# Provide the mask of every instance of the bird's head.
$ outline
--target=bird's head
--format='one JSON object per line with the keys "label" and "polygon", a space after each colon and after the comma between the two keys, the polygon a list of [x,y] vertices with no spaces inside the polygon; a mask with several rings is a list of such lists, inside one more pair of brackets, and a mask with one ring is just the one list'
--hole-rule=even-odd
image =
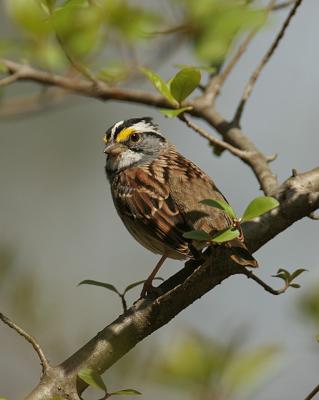
{"label": "bird's head", "polygon": [[106,131],[104,138],[104,142],[106,146],[104,152],[107,156],[106,165],[107,172],[113,174],[118,172],[128,167],[141,165],[150,162],[156,157],[167,142],[160,132],[156,124],[154,124],[151,118],[147,117],[141,118],[134,118],[123,121],[117,122]]}

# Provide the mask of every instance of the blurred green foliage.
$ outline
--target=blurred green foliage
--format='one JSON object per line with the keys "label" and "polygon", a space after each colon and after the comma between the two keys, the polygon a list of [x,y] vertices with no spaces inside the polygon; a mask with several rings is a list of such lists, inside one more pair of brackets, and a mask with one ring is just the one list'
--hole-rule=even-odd
{"label": "blurred green foliage", "polygon": [[308,317],[318,328],[318,333],[319,331],[319,283],[318,283],[309,290],[307,292],[301,299],[299,306],[300,310],[304,316]]}
{"label": "blurred green foliage", "polygon": [[41,308],[38,304],[40,289],[38,281],[35,274],[30,274],[30,272],[22,270],[15,250],[6,245],[0,245],[0,304],[1,302],[1,298],[6,298],[6,303],[9,307],[11,313],[14,313],[15,319],[21,323],[30,325],[35,329],[44,323]]}
{"label": "blurred green foliage", "polygon": [[128,70],[136,68],[136,63],[145,64],[139,57],[138,50],[142,46],[156,55],[161,49],[161,45],[166,46],[177,38],[190,45],[197,57],[211,65],[219,64],[230,50],[232,42],[243,32],[261,27],[265,21],[265,11],[243,0],[170,0],[171,13],[163,12],[163,7],[152,8],[148,5],[126,0],[5,0],[5,9],[14,31],[11,37],[1,39],[0,48],[2,55],[26,60],[46,68],[57,70],[70,68],[70,58],[93,69],[95,74],[109,82],[125,79],[130,74]]}
{"label": "blurred green foliage", "polygon": [[272,365],[279,350],[276,345],[267,345],[243,350],[240,341],[236,339],[230,339],[225,342],[208,338],[197,332],[185,331],[160,354],[154,357],[155,361],[152,370],[152,374],[155,380],[175,388],[185,393],[191,393],[191,397],[195,399],[231,399],[243,394],[247,395],[263,380]]}
{"label": "blurred green foliage", "polygon": [[215,64],[221,62],[226,55],[233,40],[237,35],[248,29],[255,29],[260,27],[265,21],[265,13],[261,10],[252,7],[248,1],[230,0],[175,0],[184,8],[186,30],[193,40],[195,52],[200,59]]}

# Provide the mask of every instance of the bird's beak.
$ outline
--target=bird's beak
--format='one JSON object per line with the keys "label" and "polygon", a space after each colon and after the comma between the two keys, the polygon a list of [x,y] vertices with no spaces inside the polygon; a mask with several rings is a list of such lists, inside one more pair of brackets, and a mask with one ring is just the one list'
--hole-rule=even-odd
{"label": "bird's beak", "polygon": [[120,143],[113,143],[105,147],[104,153],[110,156],[116,156],[120,154],[126,150],[127,149],[126,146]]}

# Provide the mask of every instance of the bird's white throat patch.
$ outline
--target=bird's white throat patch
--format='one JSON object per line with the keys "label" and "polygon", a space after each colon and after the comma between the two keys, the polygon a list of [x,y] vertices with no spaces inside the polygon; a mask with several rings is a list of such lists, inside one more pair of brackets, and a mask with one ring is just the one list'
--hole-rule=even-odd
{"label": "bird's white throat patch", "polygon": [[111,170],[112,171],[121,170],[130,166],[136,163],[142,159],[142,153],[138,153],[128,149],[117,157],[108,157],[107,160],[107,169]]}

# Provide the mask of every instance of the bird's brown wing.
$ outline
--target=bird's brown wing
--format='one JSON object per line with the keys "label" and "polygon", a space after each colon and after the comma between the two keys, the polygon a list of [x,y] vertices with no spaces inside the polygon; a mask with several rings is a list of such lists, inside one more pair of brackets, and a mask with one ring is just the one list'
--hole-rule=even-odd
{"label": "bird's brown wing", "polygon": [[160,179],[154,179],[154,171],[150,171],[149,167],[141,168],[129,168],[120,173],[115,179],[112,185],[113,196],[116,207],[124,223],[133,236],[143,245],[147,248],[156,253],[165,254],[169,257],[174,258],[185,258],[189,253],[188,244],[187,240],[183,238],[183,233],[190,229],[185,225],[185,221],[179,211],[170,194],[168,186]]}
{"label": "bird's brown wing", "polygon": [[[195,230],[202,230],[212,235],[219,231],[232,227],[232,220],[224,211],[200,203],[201,200],[210,199],[227,201],[211,179],[199,168],[193,163],[172,149],[169,159],[172,164],[168,181],[169,190],[174,202],[185,220],[185,224]],[[256,260],[250,254],[243,240],[236,238],[225,245],[238,249],[233,257],[238,264],[254,267],[258,265]]]}

